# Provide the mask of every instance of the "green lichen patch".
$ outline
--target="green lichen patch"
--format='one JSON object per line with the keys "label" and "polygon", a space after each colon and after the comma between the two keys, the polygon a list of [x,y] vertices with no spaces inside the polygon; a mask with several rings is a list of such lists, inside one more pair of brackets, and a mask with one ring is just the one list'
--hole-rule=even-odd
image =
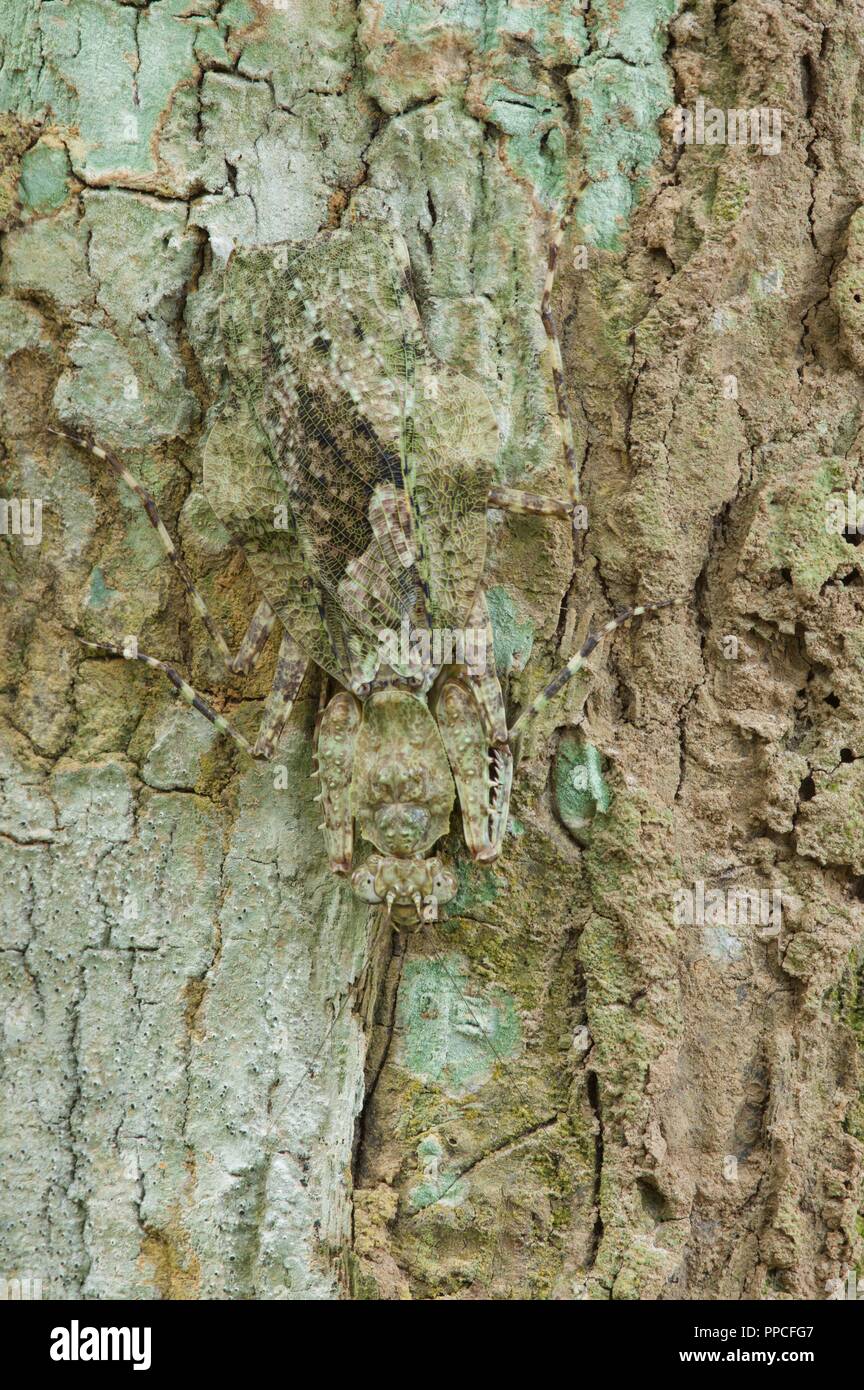
{"label": "green lichen patch", "polygon": [[[69,142],[74,165],[88,183],[116,181],[158,187],[165,191],[184,192],[190,183],[190,171],[183,167],[183,150],[195,150],[195,23],[171,12],[171,4],[157,3],[140,10],[133,6],[104,4],[101,0],[79,0],[74,7],[63,7],[62,32],[57,30],[51,45],[50,64],[66,89],[64,108],[74,103],[77,136]],[[160,159],[160,147],[164,142],[167,160]],[[99,100],[89,98],[98,89]]]}
{"label": "green lichen patch", "polygon": [[539,81],[528,65],[515,63],[510,55],[501,55],[488,76],[477,77],[471,85],[470,106],[484,121],[495,126],[508,137],[505,146],[507,162],[514,176],[536,192],[547,207],[556,208],[567,199],[566,131],[567,115],[549,87]]}
{"label": "green lichen patch", "polygon": [[445,1150],[438,1136],[433,1134],[423,1139],[417,1147],[418,1164],[423,1174],[422,1181],[409,1189],[409,1202],[416,1211],[437,1202],[452,1207],[457,1207],[466,1200],[470,1191],[470,1181],[460,1178],[458,1172],[450,1165],[441,1163]]}
{"label": "green lichen patch", "polygon": [[101,567],[97,566],[91,572],[88,596],[86,601],[88,607],[95,609],[102,608],[118,595],[118,591],[109,587]]}
{"label": "green lichen patch", "polygon": [[196,400],[188,389],[182,362],[162,337],[129,336],[126,342],[107,330],[82,326],[69,348],[70,368],[59,377],[53,403],[62,417],[98,435],[105,444],[124,442],[126,448],[141,446],[159,438],[172,438],[186,433],[199,414]]}
{"label": "green lichen patch", "polygon": [[512,995],[496,985],[479,986],[472,980],[468,960],[454,951],[437,959],[417,958],[406,964],[398,1007],[398,1024],[401,1035],[400,1053],[404,1067],[415,1076],[440,1085],[447,1093],[456,1095],[479,1089],[491,1076],[497,1059],[513,1058],[520,1048],[520,1026]]}
{"label": "green lichen patch", "polygon": [[237,56],[237,71],[252,79],[266,78],[272,83],[276,100],[280,106],[291,107],[306,93],[312,91],[322,95],[345,92],[352,65],[355,15],[349,0],[335,0],[324,8],[314,0],[296,0],[290,8],[259,5],[232,4],[221,11],[220,22],[230,27],[229,47]]}
{"label": "green lichen patch", "polygon": [[448,919],[457,919],[461,913],[471,913],[496,900],[499,890],[499,884],[495,871],[487,866],[480,865],[463,856],[456,861],[457,893],[445,909]]}
{"label": "green lichen patch", "polygon": [[611,793],[604,776],[602,756],[596,748],[579,735],[566,735],[562,740],[557,751],[553,774],[555,802],[556,808],[564,824],[576,838],[584,842],[588,837],[594,816],[608,812],[611,802]]}
{"label": "green lichen patch", "polygon": [[18,195],[23,207],[37,213],[47,213],[63,205],[69,194],[69,182],[70,166],[66,149],[61,143],[43,139],[28,151],[22,159]]}
{"label": "green lichen patch", "polygon": [[52,345],[46,331],[46,322],[35,306],[9,297],[0,297],[0,357],[7,359],[26,349],[38,349],[47,353],[52,352]]}
{"label": "green lichen patch", "polygon": [[496,668],[500,676],[505,676],[511,671],[522,671],[530,658],[534,639],[534,625],[530,617],[522,618],[513,599],[506,589],[500,586],[491,587],[486,595],[493,631],[493,645]]}
{"label": "green lichen patch", "polygon": [[647,172],[660,153],[659,120],[671,103],[671,87],[664,59],[667,25],[677,8],[677,0],[629,0],[623,4],[609,2],[594,6],[592,25],[596,48],[567,79],[580,111],[587,171],[592,180],[580,203],[579,218],[587,244],[613,250],[619,247],[633,208],[646,185]]}
{"label": "green lichen patch", "polygon": [[162,716],[155,731],[154,741],[142,769],[142,778],[156,789],[168,790],[194,788],[201,778],[202,762],[211,751],[219,736],[214,726],[187,709],[175,707]]}
{"label": "green lichen patch", "polygon": [[793,483],[780,483],[768,487],[763,496],[762,535],[753,534],[763,557],[758,568],[764,571],[767,567],[765,559],[776,569],[789,569],[795,589],[815,595],[840,566],[849,562],[850,549],[846,541],[830,526],[831,516],[830,499],[843,485],[848,466],[840,459],[828,458],[816,461]]}
{"label": "green lichen patch", "polygon": [[4,254],[0,277],[5,286],[17,292],[29,293],[46,298],[62,310],[73,310],[92,302],[95,290],[87,265],[86,233],[72,209],[66,209],[53,218],[38,219],[9,233],[4,242]]}

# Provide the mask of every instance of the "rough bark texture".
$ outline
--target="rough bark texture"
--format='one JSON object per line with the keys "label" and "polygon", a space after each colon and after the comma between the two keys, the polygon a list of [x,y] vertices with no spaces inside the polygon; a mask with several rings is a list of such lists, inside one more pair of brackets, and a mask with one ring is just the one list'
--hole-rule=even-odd
{"label": "rough bark texture", "polygon": [[[817,1298],[857,1260],[863,1118],[858,1062],[864,850],[863,552],[825,527],[826,499],[860,485],[864,357],[863,7],[859,0],[698,0],[680,14],[674,0],[332,2],[7,0],[0,25],[0,127],[2,496],[44,499],[42,544],[1,536],[0,746],[4,1085],[0,1275],[39,1275],[52,1296],[207,1298]],[[404,231],[433,348],[483,381],[502,426],[500,481],[554,494],[564,487],[538,301],[550,223],[584,170],[590,178],[566,240],[557,301],[591,528],[576,570],[565,526],[495,515],[488,566],[498,659],[515,709],[617,604],[675,594],[683,607],[617,637],[530,734],[519,771],[505,856],[491,869],[459,861],[461,893],[440,928],[399,941],[328,875],[307,780],[317,681],[308,682],[275,770],[252,765],[144,669],[85,656],[75,638],[135,634],[252,732],[273,662],[245,682],[225,676],[134,497],[45,426],[63,421],[114,447],[152,490],[207,599],[237,643],[257,595],[200,495],[201,449],[222,369],[214,314],[231,245],[303,238],[348,216],[389,215]],[[669,112],[701,97],[720,108],[780,107],[782,150],[675,145]],[[696,883],[782,892],[782,929],[675,925],[674,893]]]}

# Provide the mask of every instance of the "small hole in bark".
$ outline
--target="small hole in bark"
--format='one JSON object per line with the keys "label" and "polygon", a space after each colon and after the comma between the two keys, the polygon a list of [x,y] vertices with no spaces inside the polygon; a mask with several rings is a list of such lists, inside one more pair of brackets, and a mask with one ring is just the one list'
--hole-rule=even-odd
{"label": "small hole in bark", "polygon": [[809,775],[804,778],[799,787],[799,798],[802,802],[811,800],[815,797],[816,791],[815,783],[813,777]]}
{"label": "small hole in bark", "polygon": [[637,1181],[642,1207],[647,1216],[658,1223],[670,1219],[671,1209],[668,1201],[664,1194],[660,1191],[652,1179],[648,1177],[639,1177]]}
{"label": "small hole in bark", "polygon": [[842,748],[840,751],[840,760],[844,763],[850,763],[855,761],[855,753],[849,748]]}
{"label": "small hole in bark", "polygon": [[837,709],[840,705],[840,699],[832,692],[827,695],[824,702],[833,708]]}
{"label": "small hole in bark", "polygon": [[851,894],[856,898],[860,900],[864,900],[864,876],[859,876],[852,880],[849,886]]}

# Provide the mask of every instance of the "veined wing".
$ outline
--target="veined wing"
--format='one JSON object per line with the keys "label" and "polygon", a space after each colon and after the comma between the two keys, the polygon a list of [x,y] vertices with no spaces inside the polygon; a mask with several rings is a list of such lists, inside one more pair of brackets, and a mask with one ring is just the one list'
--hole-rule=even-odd
{"label": "veined wing", "polygon": [[384,628],[397,629],[404,618],[425,623],[428,589],[423,538],[411,501],[415,486],[414,395],[417,366],[427,355],[419,319],[405,279],[407,257],[399,254],[393,233],[379,224],[367,223],[318,237],[307,246],[286,252],[285,271],[266,310],[263,333],[265,416],[276,459],[287,486],[306,563],[336,607],[329,616],[342,620],[339,640],[348,643],[352,630],[373,638]]}

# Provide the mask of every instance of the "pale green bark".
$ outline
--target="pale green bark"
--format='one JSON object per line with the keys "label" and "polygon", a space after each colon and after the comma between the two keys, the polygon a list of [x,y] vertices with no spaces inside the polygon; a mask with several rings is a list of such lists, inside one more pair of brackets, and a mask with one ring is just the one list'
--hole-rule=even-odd
{"label": "pale green bark", "polygon": [[[3,496],[44,499],[42,545],[0,537],[2,1005],[6,1044],[0,1275],[36,1274],[55,1297],[742,1297],[817,1296],[856,1259],[862,1127],[855,1041],[864,812],[856,755],[864,749],[859,551],[824,530],[825,498],[860,482],[862,237],[858,6],[699,3],[676,19],[673,0],[576,3],[257,3],[8,0],[0,26],[0,174]],[[220,741],[147,672],[84,657],[74,632],[109,641],[129,632],[227,706],[247,734],[259,718],[273,657],[246,683],[226,678],[138,504],[89,458],[44,430],[61,419],[115,448],[152,490],[208,601],[238,642],[257,595],[200,495],[201,449],[223,367],[215,321],[222,269],[232,245],[302,238],[352,215],[392,217],[408,241],[422,315],[435,352],[483,381],[502,429],[500,480],[541,492],[565,491],[539,307],[548,229],[584,170],[590,181],[566,244],[557,296],[591,521],[586,560],[575,575],[566,527],[494,515],[488,573],[498,659],[515,709],[615,605],[676,593],[683,610],[616,640],[527,740],[504,857],[491,869],[459,862],[461,892],[446,923],[398,951],[327,871],[307,779],[317,683],[305,687],[274,776]],[[673,926],[672,894],[697,881],[781,887],[786,915],[780,940]],[[667,111],[700,95],[720,106],[782,107],[782,153],[672,145]],[[738,660],[724,659],[724,635],[739,637]]]}

